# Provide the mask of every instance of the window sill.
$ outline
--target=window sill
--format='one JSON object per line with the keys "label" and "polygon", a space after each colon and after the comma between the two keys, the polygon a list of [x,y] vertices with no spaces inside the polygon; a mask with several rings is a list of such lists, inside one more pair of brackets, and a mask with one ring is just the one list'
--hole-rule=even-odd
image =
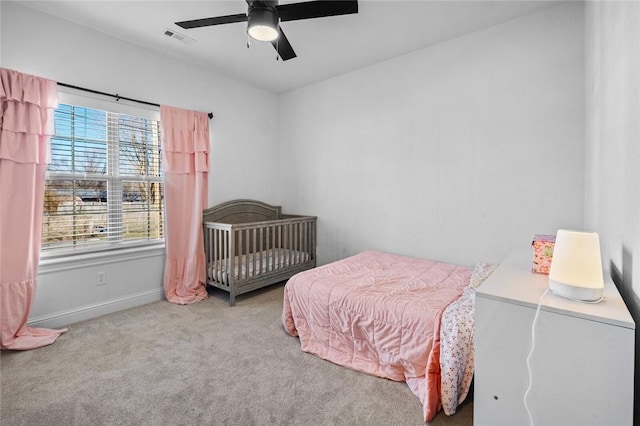
{"label": "window sill", "polygon": [[98,265],[110,264],[119,262],[151,257],[161,256],[165,256],[165,243],[158,244],[124,248],[86,253],[52,257],[42,256],[39,263],[38,274],[44,274]]}

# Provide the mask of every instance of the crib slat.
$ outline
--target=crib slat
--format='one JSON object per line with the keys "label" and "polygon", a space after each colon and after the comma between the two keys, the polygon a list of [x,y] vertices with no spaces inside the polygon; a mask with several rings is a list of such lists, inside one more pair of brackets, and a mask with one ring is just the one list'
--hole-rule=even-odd
{"label": "crib slat", "polygon": [[217,264],[215,270],[218,275],[215,278],[215,280],[221,283],[225,284],[225,270],[226,258],[224,250],[224,238],[225,236],[220,230],[216,229],[215,234],[217,250],[216,260]]}
{"label": "crib slat", "polygon": [[275,265],[276,249],[277,245],[276,238],[276,229],[275,225],[270,226],[271,238],[272,239],[270,247],[271,247],[271,257],[270,261],[271,265],[271,270],[275,272]]}
{"label": "crib slat", "polygon": [[302,255],[304,249],[303,242],[304,235],[305,223],[301,223],[297,226],[299,226],[300,232],[298,247],[299,247],[297,254],[298,258],[298,263],[302,263],[303,262]]}
{"label": "crib slat", "polygon": [[294,234],[294,241],[292,249],[293,249],[292,258],[293,256],[293,264],[296,265],[299,263],[299,250],[300,246],[299,242],[300,238],[300,223],[297,222],[293,224]]}
{"label": "crib slat", "polygon": [[264,267],[265,265],[263,260],[265,255],[263,242],[264,238],[264,227],[261,227],[258,234],[258,239],[259,255],[258,264],[260,269],[258,273],[261,274],[265,272]]}
{"label": "crib slat", "polygon": [[225,285],[229,285],[229,269],[231,266],[231,258],[229,255],[230,246],[229,233],[228,231],[220,231],[220,236],[223,238],[219,238],[220,249],[220,253],[222,257],[221,262],[221,272],[220,281]]}
{"label": "crib slat", "polygon": [[251,273],[250,266],[251,246],[250,241],[250,237],[251,229],[247,229],[244,231],[245,241],[245,246],[246,244],[245,251],[244,261],[245,271],[245,278],[249,278]]}
{"label": "crib slat", "polygon": [[245,249],[243,253],[244,255],[244,259],[243,263],[244,269],[244,278],[248,278],[249,276],[249,256],[250,252],[249,233],[250,230],[246,229],[248,230],[244,230],[243,235],[245,239]]}
{"label": "crib slat", "polygon": [[221,256],[219,248],[219,239],[218,230],[216,229],[209,228],[211,239],[211,245],[213,249],[213,253],[211,255],[213,259],[212,263],[213,267],[208,266],[207,270],[210,270],[211,278],[214,281],[219,281],[218,272],[219,274]]}
{"label": "crib slat", "polygon": [[256,237],[257,229],[255,228],[251,230],[252,235],[253,251],[252,249],[253,265],[253,271],[252,276],[255,276],[258,272],[256,268],[256,256],[258,248],[256,243],[257,241]]}
{"label": "crib slat", "polygon": [[279,225],[273,225],[273,247],[272,266],[272,270],[275,271],[278,269],[279,260],[280,252],[280,244],[279,237],[281,229]]}
{"label": "crib slat", "polygon": [[219,282],[221,281],[220,276],[222,265],[223,258],[224,256],[221,251],[220,240],[221,236],[218,229],[212,228],[211,230],[210,228],[212,240],[213,254],[212,253],[213,258],[212,269],[209,264],[207,266],[211,271],[213,281]]}
{"label": "crib slat", "polygon": [[290,257],[289,265],[293,265],[296,263],[295,258],[295,252],[297,233],[297,224],[293,223],[289,225],[290,229],[290,240],[291,242],[289,250],[289,259]]}
{"label": "crib slat", "polygon": [[250,254],[251,250],[250,243],[250,229],[248,229],[244,231],[245,239],[246,243],[244,260],[245,272],[245,278],[248,278],[250,275],[250,271],[249,267],[250,261]]}
{"label": "crib slat", "polygon": [[[282,225],[278,225],[278,249],[279,259],[282,254],[283,242],[283,227]],[[280,259],[277,264],[279,270],[280,263]]]}
{"label": "crib slat", "polygon": [[302,223],[297,223],[295,224],[296,230],[296,241],[295,246],[294,256],[296,260],[295,263],[296,265],[300,264],[300,251],[302,248],[302,242],[301,244],[302,238]]}
{"label": "crib slat", "polygon": [[299,232],[298,249],[297,254],[298,262],[302,264],[302,254],[301,254],[304,248],[303,245],[304,228],[305,224],[304,223],[300,223],[298,224]]}
{"label": "crib slat", "polygon": [[218,271],[218,262],[219,254],[217,245],[218,241],[216,237],[217,229],[207,228],[207,235],[209,238],[209,251],[207,254],[207,276],[213,281],[217,281],[219,278],[215,275]]}
{"label": "crib slat", "polygon": [[210,278],[214,281],[219,281],[219,277],[217,275],[219,272],[220,267],[220,263],[222,256],[219,249],[219,237],[216,229],[210,229],[211,240],[211,244],[213,251],[211,255],[213,257],[212,268],[209,264],[206,268],[212,272],[209,273],[213,276]]}
{"label": "crib slat", "polygon": [[211,244],[213,248],[213,267],[211,272],[212,276],[212,280],[216,281],[220,281],[218,274],[220,269],[220,264],[222,257],[220,250],[219,241],[220,236],[219,235],[219,230],[215,229],[210,229],[211,240],[212,238]]}
{"label": "crib slat", "polygon": [[287,224],[286,228],[287,234],[287,239],[286,237],[288,251],[287,249],[286,254],[286,264],[287,266],[291,265],[291,258],[292,252],[291,254],[292,241],[293,233],[291,224]]}
{"label": "crib slat", "polygon": [[308,233],[307,238],[308,236],[307,245],[307,252],[309,257],[308,260],[312,260],[313,257],[314,259],[313,253],[314,247],[315,247],[313,239],[314,227],[313,221],[308,224]]}
{"label": "crib slat", "polygon": [[[212,253],[211,246],[211,232],[206,226],[202,229],[204,230],[204,234],[205,256],[205,261],[206,261],[205,265],[210,265],[212,260],[210,257]],[[207,280],[210,279],[209,272],[210,272],[208,268],[207,267],[206,272]]]}
{"label": "crib slat", "polygon": [[228,249],[227,244],[227,232],[222,231],[218,230],[218,237],[217,235],[218,243],[219,264],[218,269],[220,276],[216,279],[220,282],[227,285],[227,263],[229,259],[227,255]]}
{"label": "crib slat", "polygon": [[289,228],[287,224],[283,224],[282,227],[283,238],[282,243],[282,255],[283,259],[282,260],[281,267],[286,267],[287,261],[287,257],[288,253],[287,252],[288,232]]}
{"label": "crib slat", "polygon": [[249,269],[251,277],[256,275],[255,263],[256,255],[256,248],[257,250],[256,243],[256,232],[257,232],[256,228],[254,228],[249,230],[249,237],[251,243],[250,248],[251,260],[250,258],[249,265]]}
{"label": "crib slat", "polygon": [[237,268],[238,274],[238,279],[241,279],[241,272],[242,266],[241,259],[241,255],[243,251],[243,243],[242,238],[241,231],[237,231],[237,235],[234,235],[234,238],[237,242],[237,248],[233,254],[231,258],[233,263],[237,258],[238,264],[231,272],[235,277],[235,272]]}
{"label": "crib slat", "polygon": [[303,262],[307,260],[307,256],[306,253],[308,253],[308,238],[307,240],[308,234],[308,222],[304,221],[302,225],[303,226],[302,239],[302,250]]}
{"label": "crib slat", "polygon": [[273,258],[273,251],[272,230],[272,226],[268,226],[267,228],[266,241],[266,249],[268,250],[267,255],[267,270],[273,270],[272,260]]}
{"label": "crib slat", "polygon": [[238,271],[238,280],[242,280],[242,272],[244,269],[244,263],[242,260],[242,254],[247,250],[244,246],[243,232],[240,230],[238,233],[238,246],[237,255],[233,257],[238,264],[233,271],[234,275],[236,270]]}
{"label": "crib slat", "polygon": [[221,283],[225,284],[225,269],[227,258],[225,255],[225,248],[226,244],[225,237],[227,235],[219,230],[216,230],[216,238],[217,254],[216,258],[218,263],[215,269],[218,275],[215,280]]}

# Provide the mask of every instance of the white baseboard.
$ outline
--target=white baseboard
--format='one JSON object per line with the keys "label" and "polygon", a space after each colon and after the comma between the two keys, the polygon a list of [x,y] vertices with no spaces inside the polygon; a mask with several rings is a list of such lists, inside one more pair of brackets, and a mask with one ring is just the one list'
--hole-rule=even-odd
{"label": "white baseboard", "polygon": [[165,299],[163,289],[157,289],[141,293],[126,296],[122,298],[101,302],[97,304],[85,306],[55,313],[32,318],[28,322],[28,326],[50,328],[60,328],[71,324],[127,309]]}

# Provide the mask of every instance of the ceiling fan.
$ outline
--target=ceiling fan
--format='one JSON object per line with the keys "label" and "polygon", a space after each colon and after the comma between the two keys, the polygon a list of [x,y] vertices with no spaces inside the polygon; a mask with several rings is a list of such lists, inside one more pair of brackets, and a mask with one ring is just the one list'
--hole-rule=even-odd
{"label": "ceiling fan", "polygon": [[312,1],[279,5],[277,0],[246,0],[248,7],[247,13],[206,18],[177,22],[175,24],[185,29],[189,29],[224,24],[247,21],[247,33],[252,39],[271,42],[280,57],[284,61],[295,58],[296,54],[280,26],[279,22],[307,19],[357,13],[358,9],[357,0],[346,0]]}

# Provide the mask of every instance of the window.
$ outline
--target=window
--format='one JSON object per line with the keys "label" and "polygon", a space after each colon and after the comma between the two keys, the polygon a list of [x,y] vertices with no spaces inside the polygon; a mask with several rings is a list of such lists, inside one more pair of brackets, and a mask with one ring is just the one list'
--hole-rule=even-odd
{"label": "window", "polygon": [[117,248],[138,244],[156,243],[164,240],[164,210],[159,122],[148,118],[63,103],[55,111],[55,134],[51,139],[51,162],[48,167],[46,176],[42,244],[42,253],[77,253],[82,251]]}

